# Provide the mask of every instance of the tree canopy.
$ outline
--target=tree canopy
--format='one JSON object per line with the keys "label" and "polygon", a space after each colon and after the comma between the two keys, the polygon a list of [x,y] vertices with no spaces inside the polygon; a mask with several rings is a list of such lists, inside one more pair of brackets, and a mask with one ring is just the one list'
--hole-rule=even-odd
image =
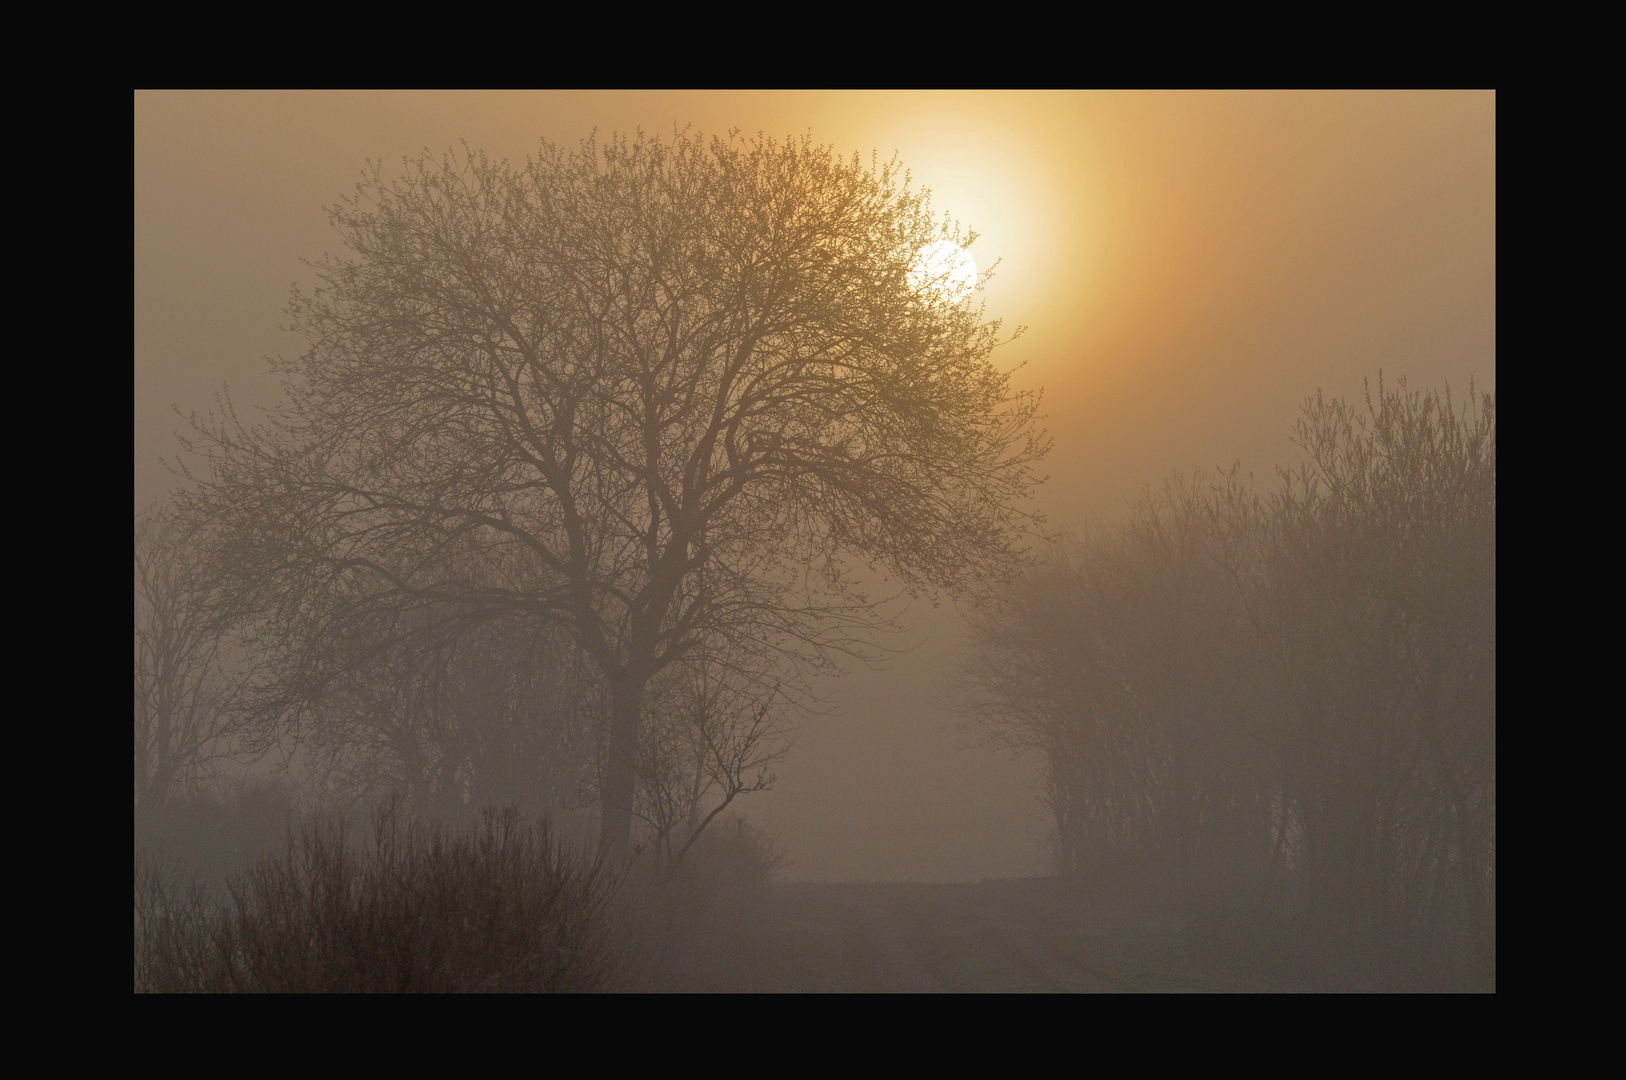
{"label": "tree canopy", "polygon": [[603,679],[612,706],[602,802],[606,843],[626,848],[643,697],[652,677],[696,655],[756,657],[767,647],[815,659],[868,623],[870,610],[842,555],[883,568],[908,588],[963,589],[1019,559],[1026,519],[1020,507],[1047,443],[1036,425],[1037,397],[1016,392],[992,359],[1001,324],[921,279],[921,252],[946,238],[967,245],[975,238],[934,214],[898,164],[844,158],[805,139],[679,136],[614,138],[569,151],[547,144],[520,166],[468,152],[420,156],[391,178],[377,165],[330,215],[350,254],[317,263],[318,288],[295,294],[289,311],[309,350],[282,363],[287,404],[262,424],[203,420],[189,445],[209,462],[195,495],[219,522],[239,601],[260,613],[267,641],[303,642],[302,669],[322,670],[321,640],[360,618],[395,625],[521,617],[562,624]]}

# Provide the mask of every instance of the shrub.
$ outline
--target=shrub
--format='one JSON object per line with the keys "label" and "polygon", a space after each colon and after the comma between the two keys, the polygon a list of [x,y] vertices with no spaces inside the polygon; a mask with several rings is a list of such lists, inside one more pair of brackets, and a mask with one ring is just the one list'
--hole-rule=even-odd
{"label": "shrub", "polygon": [[576,992],[603,988],[611,971],[606,916],[609,882],[598,865],[560,847],[544,823],[526,824],[512,811],[488,812],[476,828],[456,831],[401,822],[392,811],[377,816],[370,846],[353,844],[342,822],[308,828],[290,838],[283,853],[260,859],[229,881],[226,897],[180,885],[176,875],[138,862],[135,886],[135,987],[138,992]]}

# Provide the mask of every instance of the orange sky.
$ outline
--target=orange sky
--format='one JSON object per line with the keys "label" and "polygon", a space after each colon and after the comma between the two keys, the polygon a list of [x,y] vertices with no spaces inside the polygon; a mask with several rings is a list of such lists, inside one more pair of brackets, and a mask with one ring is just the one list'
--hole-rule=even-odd
{"label": "orange sky", "polygon": [[[336,247],[321,208],[352,188],[366,158],[391,160],[464,141],[495,156],[522,158],[540,135],[568,145],[596,130],[668,132],[675,122],[708,132],[808,134],[843,151],[896,153],[935,202],[983,235],[971,250],[980,267],[1004,259],[985,295],[989,313],[1030,330],[1000,354],[1025,386],[1042,386],[1055,444],[1038,504],[1060,525],[1116,516],[1130,496],[1171,469],[1242,460],[1262,476],[1291,455],[1287,439],[1299,401],[1319,389],[1351,395],[1379,368],[1414,385],[1495,388],[1495,99],[1493,93],[158,93],[135,94],[135,496],[138,507],[163,496],[177,422],[170,406],[204,409],[223,383],[240,405],[273,401],[276,388],[259,357],[301,348],[280,329],[290,282],[311,280],[301,261]],[[844,716],[811,725],[777,792],[763,796],[759,815],[783,833],[802,877],[970,877],[1021,872],[1037,861],[1037,820],[1026,767],[955,747],[951,722],[927,698],[955,628],[923,618],[933,644],[887,674],[854,676],[840,691]]]}

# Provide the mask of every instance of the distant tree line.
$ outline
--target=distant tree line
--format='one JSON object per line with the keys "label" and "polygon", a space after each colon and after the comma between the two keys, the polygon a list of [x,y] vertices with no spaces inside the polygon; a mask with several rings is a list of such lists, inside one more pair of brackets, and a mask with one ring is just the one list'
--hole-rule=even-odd
{"label": "distant tree line", "polygon": [[[235,607],[205,525],[173,509],[138,514],[136,527],[135,800],[137,819],[162,814],[167,803],[204,793],[224,762],[261,758],[274,751],[293,758],[306,795],[322,805],[363,813],[380,804],[394,804],[417,819],[455,822],[499,805],[565,821],[595,810],[606,750],[604,689],[568,634],[536,620],[473,618],[453,605],[419,605],[400,612],[372,603],[335,603],[289,630]],[[772,655],[716,654],[702,646],[654,680],[645,708],[634,813],[664,866],[674,867],[707,826],[741,795],[772,784],[772,767],[788,748],[790,701],[774,678]]]}
{"label": "distant tree line", "polygon": [[1176,898],[1193,944],[1244,948],[1348,986],[1465,985],[1494,988],[1496,911],[1496,564],[1495,399],[1487,393],[1456,409],[1450,395],[1383,386],[1360,406],[1319,396],[1307,403],[1295,433],[1304,461],[1261,493],[1234,471],[1213,480],[1178,475],[1142,498],[1122,525],[1087,536],[1055,538],[1042,560],[975,618],[975,645],[962,671],[971,713],[1001,742],[1042,754],[1060,873],[1090,882],[1148,873]]}

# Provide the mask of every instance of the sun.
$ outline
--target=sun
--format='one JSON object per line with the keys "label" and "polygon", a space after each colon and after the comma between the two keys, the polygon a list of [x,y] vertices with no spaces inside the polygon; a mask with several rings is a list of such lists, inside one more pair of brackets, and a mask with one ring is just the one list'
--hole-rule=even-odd
{"label": "sun", "polygon": [[909,273],[910,286],[917,292],[929,292],[945,303],[957,303],[970,296],[977,284],[977,269],[971,255],[956,243],[945,239],[925,247],[919,252]]}

